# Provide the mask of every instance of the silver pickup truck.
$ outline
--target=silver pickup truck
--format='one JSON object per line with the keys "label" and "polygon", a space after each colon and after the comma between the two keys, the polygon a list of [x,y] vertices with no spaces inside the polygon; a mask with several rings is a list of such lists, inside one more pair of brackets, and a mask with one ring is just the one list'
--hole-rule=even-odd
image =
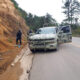
{"label": "silver pickup truck", "polygon": [[45,49],[43,50],[49,49],[53,49],[58,50],[59,46],[60,43],[64,43],[71,42],[72,41],[72,37],[71,28],[70,26],[62,26],[60,27],[46,27],[40,28],[37,30],[35,34],[29,36],[29,47],[31,51],[35,51],[37,49]]}

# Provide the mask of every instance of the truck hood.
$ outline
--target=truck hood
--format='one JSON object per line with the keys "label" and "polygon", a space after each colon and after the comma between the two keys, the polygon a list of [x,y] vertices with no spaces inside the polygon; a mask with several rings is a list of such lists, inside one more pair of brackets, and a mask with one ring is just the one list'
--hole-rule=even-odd
{"label": "truck hood", "polygon": [[55,35],[57,34],[36,34],[32,36],[30,36],[30,39],[50,39],[58,37]]}

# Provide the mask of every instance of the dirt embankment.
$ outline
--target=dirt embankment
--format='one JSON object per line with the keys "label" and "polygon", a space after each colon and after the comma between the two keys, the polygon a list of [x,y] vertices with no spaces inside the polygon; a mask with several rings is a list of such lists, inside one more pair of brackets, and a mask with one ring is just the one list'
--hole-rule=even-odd
{"label": "dirt embankment", "polygon": [[[25,48],[24,47],[21,51],[16,57],[12,63],[7,69],[8,70],[4,71],[6,72],[1,75],[0,76],[0,80],[29,80],[29,77],[31,68],[34,55],[33,53],[32,55],[30,51],[27,47],[26,45]],[[5,77],[4,78],[4,76],[5,76]]]}
{"label": "dirt embankment", "polygon": [[[25,23],[24,19],[20,16],[18,11],[15,9],[14,4],[10,1],[12,0],[0,0],[0,73],[4,72],[7,68],[8,66],[13,60],[20,51],[24,46],[26,43],[26,35],[28,28],[28,27]],[[19,29],[22,31],[23,35],[23,44],[21,48],[15,47],[16,34]]]}

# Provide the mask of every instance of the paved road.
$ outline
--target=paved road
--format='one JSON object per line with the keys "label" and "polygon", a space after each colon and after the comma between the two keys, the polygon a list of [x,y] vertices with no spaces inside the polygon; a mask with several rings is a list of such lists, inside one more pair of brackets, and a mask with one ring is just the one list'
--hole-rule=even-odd
{"label": "paved road", "polygon": [[35,59],[34,57],[33,65],[30,76],[30,80],[80,80],[80,38],[73,38],[73,42],[69,44],[64,44],[60,45],[60,47],[59,51],[55,52],[54,51],[52,52],[46,52],[48,53],[40,52],[35,54]]}

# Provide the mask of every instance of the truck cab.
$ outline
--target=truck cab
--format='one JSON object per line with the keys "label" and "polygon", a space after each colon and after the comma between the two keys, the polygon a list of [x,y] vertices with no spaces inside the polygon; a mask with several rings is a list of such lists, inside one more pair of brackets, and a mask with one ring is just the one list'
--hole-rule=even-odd
{"label": "truck cab", "polygon": [[29,47],[31,51],[35,51],[37,49],[45,49],[43,50],[49,49],[53,49],[58,50],[59,44],[62,43],[71,42],[72,38],[71,30],[70,26],[56,27],[52,26],[54,27],[47,27],[39,28],[34,35],[29,36]]}

